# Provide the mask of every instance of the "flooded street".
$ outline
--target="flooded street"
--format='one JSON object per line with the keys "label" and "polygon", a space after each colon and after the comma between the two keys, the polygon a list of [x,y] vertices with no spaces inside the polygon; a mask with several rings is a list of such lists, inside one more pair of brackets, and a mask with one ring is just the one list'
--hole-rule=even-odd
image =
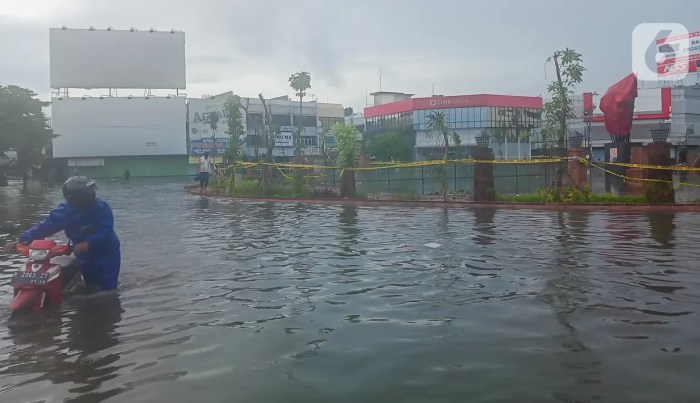
{"label": "flooded street", "polygon": [[[182,182],[152,180],[100,181],[99,195],[111,204],[123,250],[119,293],[69,298],[59,311],[10,321],[6,308],[11,298],[10,276],[23,258],[0,253],[0,401],[7,402],[279,402],[594,402],[693,402],[700,396],[700,267],[699,213],[624,214],[603,212],[329,206],[216,200],[185,194]],[[0,220],[30,226],[61,200],[60,188],[35,188],[26,196],[17,183],[0,190]]]}

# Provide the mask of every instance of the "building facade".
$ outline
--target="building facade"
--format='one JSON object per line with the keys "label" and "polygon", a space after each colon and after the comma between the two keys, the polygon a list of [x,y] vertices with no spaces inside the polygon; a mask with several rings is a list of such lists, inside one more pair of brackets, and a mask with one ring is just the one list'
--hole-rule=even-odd
{"label": "building facade", "polygon": [[[77,173],[95,177],[118,177],[128,170],[132,176],[181,176],[187,174],[186,113],[186,100],[177,92],[186,88],[185,63],[185,34],[174,30],[166,32],[129,30],[68,29],[64,28],[49,29],[50,47],[50,84],[52,89],[51,126],[57,136],[53,139],[51,149],[53,176],[64,177]],[[133,91],[142,88],[143,95],[118,96],[117,91]],[[75,95],[78,90],[82,95]]]}
{"label": "building facade", "polygon": [[[665,125],[670,128],[667,142],[671,144],[671,157],[675,158],[682,149],[687,148],[692,151],[700,144],[700,131],[696,136],[695,131],[696,124],[700,130],[700,86],[688,87],[645,89],[638,90],[638,96],[635,101],[635,109],[630,136],[630,143],[647,144],[653,142],[651,131]],[[612,141],[610,136],[605,127],[605,119],[603,113],[597,108],[600,98],[598,94],[590,93],[586,93],[574,97],[573,104],[576,117],[568,122],[569,134],[578,133],[582,134],[585,140],[584,146],[589,149],[589,155],[593,161],[605,161],[605,145]]]}
{"label": "building facade", "polygon": [[540,127],[542,108],[542,97],[513,96],[486,94],[416,98],[409,97],[398,101],[382,103],[386,98],[385,93],[373,93],[377,102],[363,111],[368,139],[381,133],[397,130],[412,138],[415,149],[415,158],[419,160],[441,158],[443,154],[443,136],[429,129],[429,116],[436,111],[444,112],[451,134],[457,134],[450,137],[450,152],[457,157],[470,158],[473,148],[477,146],[476,138],[485,134],[490,137],[496,158],[503,159],[526,159],[530,157],[530,146],[529,137],[532,130]]}
{"label": "building facade", "polygon": [[[264,100],[271,114],[271,122],[277,131],[276,139],[272,154],[277,161],[290,161],[294,155],[294,134],[300,124],[302,128],[301,137],[303,155],[313,158],[323,155],[322,142],[324,137],[318,134],[329,132],[333,124],[343,121],[343,105],[330,103],[321,103],[314,101],[301,103],[287,96],[283,96]],[[216,158],[223,158],[230,139],[227,122],[228,112],[225,106],[226,100],[234,94],[228,93],[202,99],[188,99],[188,136],[190,163],[196,164],[197,158],[207,151]],[[243,97],[239,99],[242,105],[241,112],[245,135],[237,140],[245,158],[252,159],[259,157],[267,152],[262,137],[265,110],[260,98]],[[209,123],[209,113],[215,113],[220,116],[215,134]]]}

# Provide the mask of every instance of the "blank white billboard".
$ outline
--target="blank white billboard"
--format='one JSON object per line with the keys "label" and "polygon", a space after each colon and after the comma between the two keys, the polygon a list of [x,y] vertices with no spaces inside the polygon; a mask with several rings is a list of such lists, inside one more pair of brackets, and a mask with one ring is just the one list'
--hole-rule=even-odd
{"label": "blank white billboard", "polygon": [[182,89],[186,88],[185,67],[185,38],[183,32],[152,32],[113,30],[54,29],[50,30],[50,88],[137,88],[160,89]]}
{"label": "blank white billboard", "polygon": [[54,98],[52,102],[52,128],[59,137],[53,139],[53,156],[57,158],[161,155],[187,155],[186,138],[186,107],[184,98],[115,98],[66,98],[62,99]]}

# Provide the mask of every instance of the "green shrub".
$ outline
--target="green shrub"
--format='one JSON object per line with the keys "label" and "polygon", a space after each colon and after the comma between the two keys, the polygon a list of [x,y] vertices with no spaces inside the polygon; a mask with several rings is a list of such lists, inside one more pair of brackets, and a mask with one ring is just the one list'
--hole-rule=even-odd
{"label": "green shrub", "polygon": [[492,202],[497,200],[497,195],[495,189],[491,188],[490,188],[486,190],[485,195],[485,200],[488,201]]}
{"label": "green shrub", "polygon": [[663,203],[671,203],[675,202],[675,195],[672,183],[662,182],[653,182],[647,183],[644,187],[647,201],[652,204]]}
{"label": "green shrub", "polygon": [[407,192],[403,193],[396,193],[391,195],[391,199],[395,201],[400,201],[404,202],[417,201],[421,198],[420,197],[417,193],[411,192]]}
{"label": "green shrub", "polygon": [[[563,202],[572,204],[583,203],[614,203],[637,204],[647,204],[646,196],[630,195],[597,194],[589,193],[589,189],[584,188],[583,192],[576,189],[568,188],[563,195]],[[498,201],[506,202],[537,203],[549,203],[555,201],[554,190],[548,193],[547,189],[538,189],[535,193],[519,195],[499,195],[497,198]]]}

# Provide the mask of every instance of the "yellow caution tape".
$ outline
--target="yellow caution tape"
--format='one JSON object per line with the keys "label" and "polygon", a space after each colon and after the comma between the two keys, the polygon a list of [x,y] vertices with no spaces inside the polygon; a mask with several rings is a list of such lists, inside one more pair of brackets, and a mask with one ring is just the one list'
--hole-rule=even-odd
{"label": "yellow caution tape", "polygon": [[662,170],[685,171],[700,171],[700,168],[689,167],[685,166],[666,166],[656,165],[634,164],[630,163],[608,162],[598,162],[599,164],[606,165],[634,168],[647,169]]}
{"label": "yellow caution tape", "polygon": [[296,169],[332,170],[345,169],[355,171],[363,171],[387,169],[410,168],[448,164],[548,164],[555,163],[568,160],[565,158],[550,158],[547,159],[509,160],[485,160],[467,159],[445,160],[435,160],[408,162],[387,163],[377,166],[362,167],[342,168],[332,166],[290,163],[244,162],[239,162],[224,166],[218,165],[215,171],[224,171],[233,168],[239,167],[250,168],[264,166],[273,166],[277,168]]}
{"label": "yellow caution tape", "polygon": [[590,165],[612,175],[619,177],[625,180],[625,181],[629,180],[647,182],[651,182],[668,183],[672,184],[677,183],[681,186],[685,186],[700,187],[700,184],[696,184],[683,182],[677,182],[664,180],[660,179],[642,178],[631,177],[608,170],[599,165],[595,163],[589,162],[589,166]]}

